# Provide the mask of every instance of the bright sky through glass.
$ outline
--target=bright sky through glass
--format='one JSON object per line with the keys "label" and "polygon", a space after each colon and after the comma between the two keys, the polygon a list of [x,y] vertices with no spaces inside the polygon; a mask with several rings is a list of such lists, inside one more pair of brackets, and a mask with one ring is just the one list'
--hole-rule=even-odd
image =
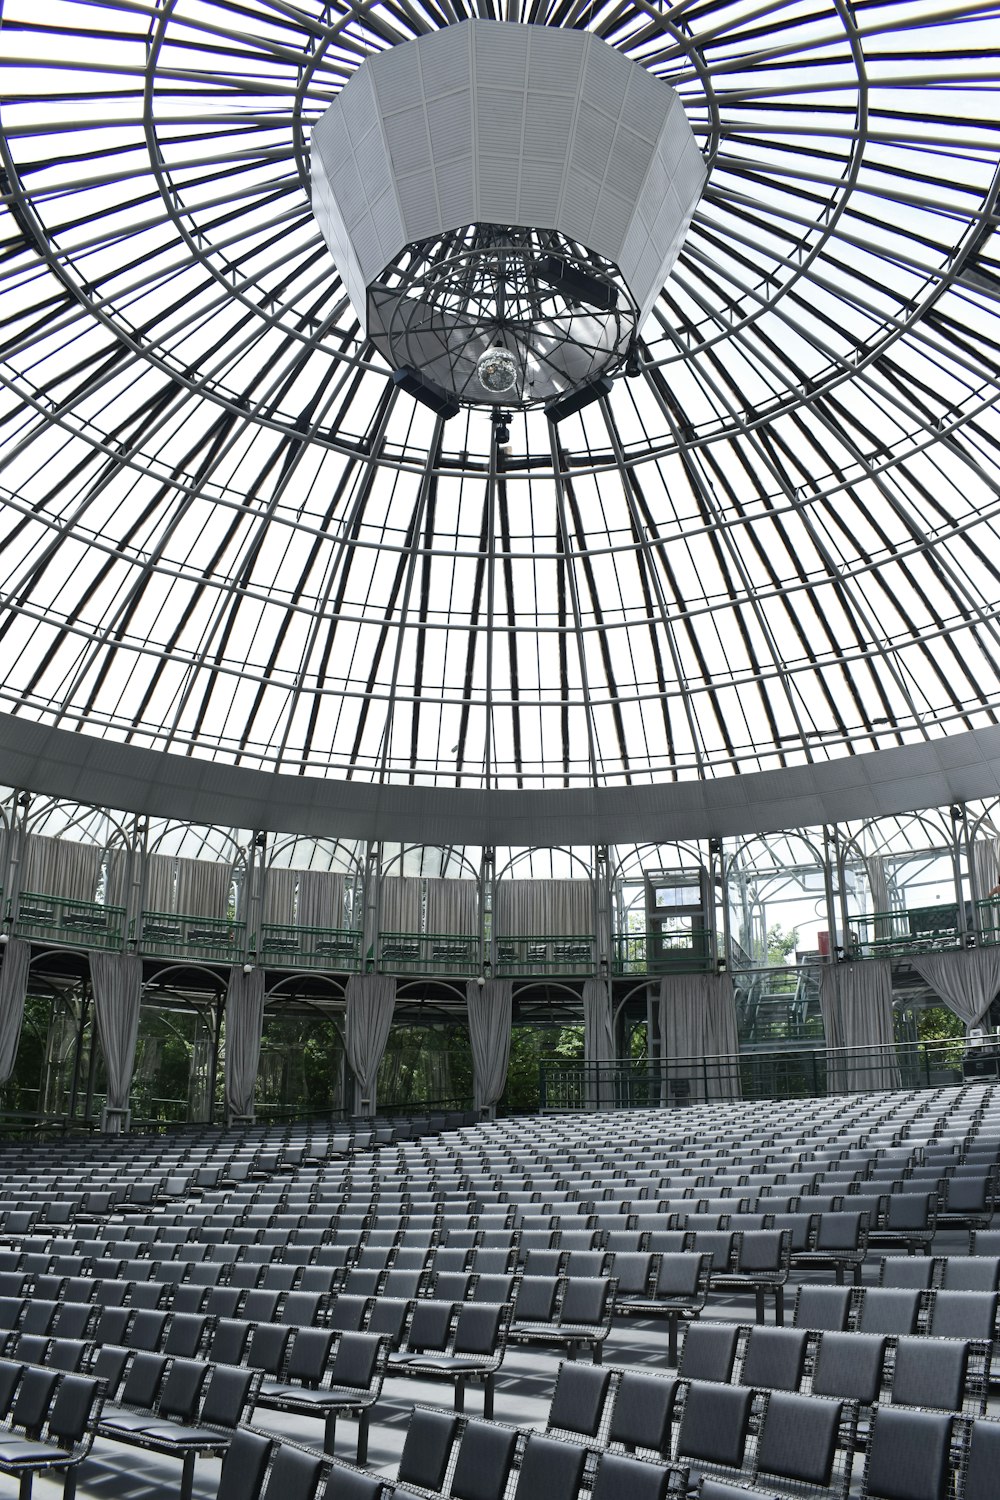
{"label": "bright sky through glass", "polygon": [[563,786],[714,777],[823,759],[994,723],[1000,695],[997,373],[1000,283],[996,244],[1000,23],[988,7],[920,4],[543,4],[473,13],[592,29],[678,88],[711,171],[681,258],[643,332],[643,373],[553,431],[541,414],[514,417],[511,453],[491,458],[489,418],[473,410],[444,425],[391,386],[386,367],[364,342],[308,207],[309,129],[367,53],[474,12],[463,5],[238,3],[106,6],[15,0],[4,8],[2,54],[4,231],[0,499],[0,708],[108,738],[283,772],[471,787]]}

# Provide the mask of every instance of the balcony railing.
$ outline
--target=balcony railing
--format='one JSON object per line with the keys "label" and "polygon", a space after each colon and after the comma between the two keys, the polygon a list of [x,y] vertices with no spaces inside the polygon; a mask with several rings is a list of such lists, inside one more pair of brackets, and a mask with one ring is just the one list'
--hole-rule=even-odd
{"label": "balcony railing", "polygon": [[964,925],[960,925],[960,914],[956,904],[887,912],[876,912],[869,916],[851,918],[848,949],[856,957],[882,957],[917,952],[954,950],[961,946]]}
{"label": "balcony railing", "polygon": [[142,952],[165,956],[193,956],[231,962],[242,953],[245,923],[237,920],[143,910],[137,932],[133,931]]}
{"label": "balcony railing", "polygon": [[504,935],[495,939],[495,967],[499,976],[547,974],[573,975],[592,974],[595,970],[595,943],[593,935],[568,936],[564,935],[534,936]]}
{"label": "balcony railing", "polygon": [[256,952],[258,962],[267,967],[318,969],[357,973],[361,966],[361,933],[349,929],[287,926],[275,924],[263,924],[258,937]]}
{"label": "balcony railing", "polygon": [[478,936],[469,936],[431,933],[417,934],[397,932],[384,932],[380,935],[378,948],[380,969],[389,972],[441,973],[471,975],[478,973],[480,966],[480,941]]}
{"label": "balcony railing", "polygon": [[[962,1080],[963,1066],[961,1043],[945,1042],[897,1043],[883,1048],[829,1049],[821,1046],[691,1058],[675,1058],[662,1067],[638,1060],[602,1064],[546,1062],[539,1066],[540,1109],[558,1111],[681,1107],[707,1099],[817,1097],[838,1093],[859,1093],[885,1090],[889,1076],[897,1077],[905,1089],[935,1088]],[[1000,1057],[993,1060],[1000,1073]],[[973,1076],[966,1062],[964,1072]]]}
{"label": "balcony railing", "polygon": [[123,908],[24,891],[20,896],[13,930],[17,936],[94,949],[121,949],[123,941],[125,912]]}

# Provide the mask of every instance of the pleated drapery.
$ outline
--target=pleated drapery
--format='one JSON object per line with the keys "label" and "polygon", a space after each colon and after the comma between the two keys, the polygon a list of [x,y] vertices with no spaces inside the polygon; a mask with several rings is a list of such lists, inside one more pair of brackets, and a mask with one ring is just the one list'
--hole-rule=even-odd
{"label": "pleated drapery", "polygon": [[[865,859],[866,873],[873,906],[873,913],[887,914],[890,909],[890,898],[885,870],[885,859],[880,856],[870,856]],[[893,934],[893,923],[891,918],[881,915],[874,922],[873,936],[877,940],[890,938]]]}
{"label": "pleated drapery", "polygon": [[105,898],[106,906],[125,909],[128,905],[129,851],[120,847],[116,847],[108,852],[106,861]]}
{"label": "pleated drapery", "polygon": [[851,1092],[900,1088],[901,1076],[894,1049],[891,966],[887,959],[824,966],[821,977],[820,1000],[827,1046],[827,1093]]}
{"label": "pleated drapery", "polygon": [[129,1099],[139,1026],[142,985],[142,961],[137,955],[93,952],[90,959],[97,1031],[107,1079],[107,1103],[101,1114],[101,1130],[112,1135],[129,1129],[131,1118]]}
{"label": "pleated drapery", "polygon": [[176,862],[176,882],[174,911],[179,914],[208,918],[223,919],[228,915],[232,882],[232,865],[205,860],[178,858]]}
{"label": "pleated drapery", "polygon": [[40,835],[28,835],[22,866],[20,887],[22,891],[88,902],[94,901],[101,867],[103,850],[100,846]]}
{"label": "pleated drapery", "polygon": [[146,858],[145,881],[143,903],[145,910],[163,913],[172,913],[174,909],[175,861],[172,857],[152,853]]}
{"label": "pleated drapery", "polygon": [[610,986],[606,979],[589,977],[583,983],[584,1041],[584,1054],[586,1065],[586,1100],[588,1108],[612,1107],[614,1101],[613,1068],[615,1056],[612,1009]]}
{"label": "pleated drapery", "polygon": [[265,978],[263,970],[255,967],[247,974],[241,966],[234,965],[231,969],[226,998],[224,1080],[226,1116],[228,1120],[252,1120],[254,1116],[254,1093],[258,1070],[263,1023]]}
{"label": "pleated drapery", "polygon": [[426,931],[433,934],[470,937],[478,935],[479,927],[478,886],[476,881],[469,879],[449,879],[434,878],[426,880]]}
{"label": "pleated drapery", "polygon": [[474,1107],[481,1116],[492,1118],[505,1087],[510,1053],[512,1013],[512,982],[504,979],[492,979],[481,982],[472,979],[466,983],[467,1008],[473,1063],[474,1087]]}
{"label": "pleated drapery", "polygon": [[986,947],[962,951],[935,953],[913,953],[908,956],[912,966],[944,1002],[947,1007],[963,1021],[968,1029],[976,1025],[982,1020],[1000,989],[1000,947]]}
{"label": "pleated drapery", "polygon": [[580,936],[592,934],[594,925],[593,888],[589,880],[502,880],[496,883],[493,895],[493,927],[495,936]]}
{"label": "pleated drapery", "polygon": [[346,994],[345,1047],[349,1065],[355,1081],[355,1113],[371,1115],[375,1114],[378,1070],[383,1057],[391,1026],[395,1000],[396,982],[395,977],[376,974],[352,975],[347,982]]}
{"label": "pleated drapery", "polygon": [[344,924],[344,903],[345,877],[341,872],[304,870],[298,873],[295,924],[299,927],[329,929],[341,929]]}
{"label": "pleated drapery", "polygon": [[266,872],[264,894],[262,906],[262,923],[290,927],[295,923],[296,890],[300,872],[294,869],[282,868],[268,868]]}
{"label": "pleated drapery", "polygon": [[740,1098],[741,1092],[738,1060],[739,1040],[732,978],[726,974],[693,973],[663,976],[660,985],[660,1026],[667,1066],[668,1093],[679,1102]]}
{"label": "pleated drapery", "polygon": [[1000,883],[1000,839],[981,835],[972,842],[972,855],[979,900],[989,899]]}
{"label": "pleated drapery", "polygon": [[380,889],[380,904],[379,927],[381,932],[416,934],[421,933],[422,883],[420,878],[389,876],[382,879]]}
{"label": "pleated drapery", "polygon": [[16,1057],[21,1032],[27,988],[30,959],[30,942],[11,938],[3,948],[3,957],[0,966],[0,1085],[10,1078]]}

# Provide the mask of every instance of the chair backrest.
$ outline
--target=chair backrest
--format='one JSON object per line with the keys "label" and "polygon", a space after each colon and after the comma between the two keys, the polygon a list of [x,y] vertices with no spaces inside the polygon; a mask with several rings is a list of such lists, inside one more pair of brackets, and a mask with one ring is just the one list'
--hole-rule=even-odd
{"label": "chair backrest", "polygon": [[993,1339],[996,1329],[999,1297],[997,1292],[978,1291],[940,1290],[932,1294],[928,1328],[928,1332],[938,1337]]}
{"label": "chair backrest", "polygon": [[374,1305],[370,1297],[343,1293],[339,1293],[332,1302],[328,1314],[327,1325],[335,1331],[358,1331],[366,1326],[369,1315]]}
{"label": "chair backrest", "polygon": [[865,1211],[836,1211],[820,1214],[816,1237],[816,1247],[817,1251],[856,1250],[863,1247],[869,1224],[869,1213]]}
{"label": "chair backrest", "polygon": [[459,1423],[458,1415],[440,1410],[414,1408],[408,1424],[398,1468],[398,1483],[409,1484],[437,1493],[442,1489]]}
{"label": "chair backrest", "polygon": [[453,1353],[465,1355],[490,1356],[495,1354],[503,1339],[506,1315],[506,1305],[480,1302],[462,1304],[459,1311],[452,1347]]}
{"label": "chair backrest", "polygon": [[[971,1255],[967,1256],[948,1256],[941,1260],[940,1286],[947,1290],[978,1291],[996,1291],[1000,1286],[1000,1256]],[[907,1257],[909,1261],[917,1257]]]}
{"label": "chair backrest", "polygon": [[615,1278],[568,1278],[559,1313],[559,1322],[564,1324],[601,1326],[608,1318],[617,1285]]}
{"label": "chair backrest", "polygon": [[100,1383],[95,1379],[75,1374],[65,1374],[61,1380],[49,1413],[48,1426],[48,1436],[64,1446],[71,1448],[82,1440],[88,1427],[99,1414],[102,1402]]}
{"label": "chair backrest", "polygon": [[266,1323],[255,1326],[250,1337],[245,1361],[252,1367],[263,1371],[269,1375],[277,1377],[282,1371],[292,1330],[290,1326]]}
{"label": "chair backrest", "polygon": [[969,1366],[970,1347],[968,1341],[962,1340],[902,1337],[897,1340],[891,1378],[890,1400],[893,1405],[909,1405],[957,1413],[962,1412]]}
{"label": "chair backrest", "polygon": [[121,1397],[122,1403],[152,1410],[155,1406],[169,1361],[166,1356],[146,1351],[140,1351],[134,1355],[126,1375]]}
{"label": "chair backrest", "polygon": [[369,1391],[376,1377],[381,1360],[383,1365],[388,1340],[384,1336],[368,1332],[350,1332],[341,1334],[331,1369],[331,1382],[334,1386]]}
{"label": "chair backrest", "polygon": [[450,1486],[450,1493],[454,1500],[502,1500],[513,1464],[518,1440],[517,1429],[474,1419],[468,1422],[460,1439],[457,1458]]}
{"label": "chair backrest", "polygon": [[936,1263],[928,1257],[900,1255],[882,1257],[878,1284],[885,1287],[929,1289],[932,1284]]}
{"label": "chair backrest", "polygon": [[324,1463],[320,1456],[282,1443],[275,1452],[263,1494],[265,1500],[315,1500],[316,1492],[323,1474]]}
{"label": "chair backrest", "polygon": [[565,1431],[589,1438],[597,1438],[611,1381],[611,1370],[599,1365],[587,1365],[564,1361],[560,1364],[546,1424],[547,1430]]}
{"label": "chair backrest", "polygon": [[993,1419],[973,1421],[970,1425],[966,1469],[961,1492],[963,1500],[994,1500],[997,1492],[997,1477],[1000,1472],[1000,1422]]}
{"label": "chair backrest", "polygon": [[192,1420],[197,1410],[202,1389],[210,1367],[203,1361],[174,1358],[161,1386],[158,1409],[160,1415],[186,1422]]}
{"label": "chair backrest", "polygon": [[679,1429],[675,1456],[737,1469],[742,1466],[755,1394],[750,1389],[700,1381],[691,1381],[687,1388]]}
{"label": "chair backrest", "polygon": [[793,1392],[799,1390],[805,1367],[809,1332],[803,1329],[758,1325],[749,1329],[740,1374],[740,1385]]}
{"label": "chair backrest", "polygon": [[407,1320],[415,1306],[412,1300],[380,1297],[372,1304],[367,1324],[367,1331],[382,1333],[388,1336],[392,1347],[398,1348],[405,1335]]}
{"label": "chair backrest", "polygon": [[856,1324],[860,1331],[891,1334],[909,1335],[917,1333],[922,1301],[924,1295],[919,1289],[873,1287],[861,1292]]}
{"label": "chair backrest", "polygon": [[667,1494],[671,1471],[663,1464],[649,1462],[640,1458],[623,1456],[612,1453],[602,1453],[598,1459],[590,1500],[663,1500]]}
{"label": "chair backrest", "polygon": [[453,1320],[454,1304],[433,1299],[425,1299],[416,1302],[407,1336],[407,1345],[410,1349],[420,1351],[443,1351],[448,1345]]}
{"label": "chair backrest", "polygon": [[697,1321],[690,1324],[686,1331],[679,1364],[679,1374],[686,1379],[728,1382],[731,1378],[735,1362],[739,1337],[739,1326],[735,1323],[717,1323]]}
{"label": "chair backrest", "polygon": [[622,1371],[615,1393],[615,1397],[608,1434],[608,1443],[621,1445],[627,1451],[648,1450],[664,1458],[669,1456],[671,1421],[679,1382],[673,1378],[630,1369]]}
{"label": "chair backrest", "polygon": [[242,1420],[250,1401],[251,1393],[259,1380],[259,1374],[247,1368],[212,1363],[209,1384],[205,1392],[199,1417],[200,1424],[235,1430]]}
{"label": "chair backrest", "polygon": [[794,1326],[817,1330],[843,1331],[847,1329],[852,1303],[852,1293],[849,1287],[806,1284],[800,1287],[797,1294],[793,1318]]}
{"label": "chair backrest", "polygon": [[828,1331],[822,1334],[814,1363],[811,1388],[818,1395],[849,1398],[868,1406],[879,1399],[883,1384],[888,1340],[885,1335]]}
{"label": "chair backrest", "polygon": [[873,1411],[862,1489],[863,1500],[946,1500],[950,1485],[950,1454],[953,1419],[950,1415],[894,1407],[878,1406]]}
{"label": "chair backrest", "polygon": [[543,1495],[546,1500],[577,1500],[583,1475],[587,1452],[585,1447],[554,1440],[532,1431],[527,1438],[519,1467],[513,1500],[535,1500]]}
{"label": "chair backrest", "polygon": [[268,1464],[275,1441],[261,1433],[239,1428],[234,1434],[223,1459],[220,1480],[215,1500],[257,1500],[261,1494]]}
{"label": "chair backrest", "polygon": [[738,1270],[742,1273],[767,1272],[775,1273],[787,1270],[791,1251],[791,1236],[788,1230],[755,1230],[743,1232],[738,1242]]}
{"label": "chair backrest", "polygon": [[[851,1447],[851,1433],[844,1431],[845,1401],[776,1391],[769,1398],[757,1444],[754,1465],[754,1479],[779,1480],[828,1488],[832,1485],[840,1444]],[[845,1486],[850,1473],[849,1466],[842,1464]]]}
{"label": "chair backrest", "polygon": [[542,1277],[525,1276],[519,1284],[515,1301],[515,1320],[523,1322],[549,1322],[554,1316],[558,1297],[564,1285],[557,1276]]}

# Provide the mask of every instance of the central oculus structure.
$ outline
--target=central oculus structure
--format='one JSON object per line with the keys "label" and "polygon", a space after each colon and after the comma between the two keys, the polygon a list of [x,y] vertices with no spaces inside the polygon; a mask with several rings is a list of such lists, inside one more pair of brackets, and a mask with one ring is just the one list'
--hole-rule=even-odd
{"label": "central oculus structure", "polygon": [[446,416],[461,403],[500,407],[554,402],[621,369],[679,251],[704,185],[706,167],[675,91],[586,31],[471,19],[390,48],[363,63],[314,127],[312,138],[312,206],[363,329],[406,385],[437,393]]}

